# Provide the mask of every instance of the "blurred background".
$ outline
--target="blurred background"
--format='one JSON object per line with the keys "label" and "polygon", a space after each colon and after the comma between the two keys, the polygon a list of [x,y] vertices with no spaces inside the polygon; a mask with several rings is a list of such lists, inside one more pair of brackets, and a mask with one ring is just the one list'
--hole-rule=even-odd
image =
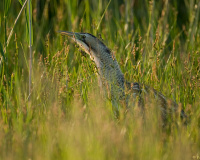
{"label": "blurred background", "polygon": [[[157,26],[161,17],[167,14],[167,18],[163,24],[172,27],[173,25],[173,30],[179,30],[177,31],[187,30],[190,25],[191,19],[191,15],[197,4],[197,1],[193,0],[191,1],[187,0],[181,1],[182,0],[172,1],[160,1],[138,0],[130,0],[126,1],[120,0],[110,2],[106,0],[90,1],[78,0],[72,1],[68,0],[64,1],[56,0],[32,0],[32,10],[34,37],[34,48],[41,53],[45,51],[45,38],[49,35],[51,40],[52,40],[57,30],[61,29],[66,30],[71,30],[79,32],[85,32],[105,34],[109,32],[108,36],[112,36],[113,41],[119,31],[127,36],[139,28],[142,37],[147,33],[149,27],[149,23],[153,25],[151,28],[152,31],[151,36],[155,36]],[[5,46],[5,41],[12,26],[22,6],[18,1],[12,1],[10,0],[6,1],[2,0],[0,5],[1,9],[0,11],[1,17],[1,37],[1,41]],[[24,39],[26,27],[25,12],[23,14],[18,21],[14,31],[18,37]],[[185,35],[184,32],[181,36],[183,41],[185,39]],[[14,35],[12,40],[14,40]]]}

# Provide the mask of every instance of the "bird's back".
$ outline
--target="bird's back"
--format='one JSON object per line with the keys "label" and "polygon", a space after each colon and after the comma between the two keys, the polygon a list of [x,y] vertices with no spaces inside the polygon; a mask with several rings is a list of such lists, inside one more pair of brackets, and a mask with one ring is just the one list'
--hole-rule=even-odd
{"label": "bird's back", "polygon": [[184,119],[184,121],[187,121],[187,117],[185,113],[179,106],[176,102],[167,98],[161,93],[150,87],[145,85],[142,85],[136,82],[132,82],[132,83],[126,81],[125,84],[126,91],[125,92],[126,96],[128,99],[128,107],[139,106],[144,112],[144,108],[151,107],[152,104],[159,108],[159,109],[161,112],[161,116],[163,120],[163,121],[167,121],[168,119],[172,120],[175,117],[177,117],[177,114],[180,115],[181,119]]}

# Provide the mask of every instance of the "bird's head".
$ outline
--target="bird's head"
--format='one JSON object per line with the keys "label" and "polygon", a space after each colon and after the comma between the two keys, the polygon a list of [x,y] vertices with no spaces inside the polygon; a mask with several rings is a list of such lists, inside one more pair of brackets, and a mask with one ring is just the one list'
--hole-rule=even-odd
{"label": "bird's head", "polygon": [[115,95],[115,99],[117,97],[123,97],[124,95],[124,76],[115,58],[115,57],[102,41],[100,40],[96,37],[88,33],[81,33],[62,31],[57,31],[63,35],[66,35],[70,37],[87,53],[91,56],[90,57],[95,63],[98,69],[101,79],[100,86],[102,85],[102,80],[106,84],[112,88],[113,95]]}
{"label": "bird's head", "polygon": [[67,35],[68,36],[72,39],[87,53],[91,56],[93,56],[90,58],[100,57],[100,55],[102,52],[103,51],[108,52],[106,53],[110,54],[110,50],[106,47],[102,41],[101,41],[96,37],[88,33],[79,33],[75,32],[61,31],[57,31],[63,35]]}

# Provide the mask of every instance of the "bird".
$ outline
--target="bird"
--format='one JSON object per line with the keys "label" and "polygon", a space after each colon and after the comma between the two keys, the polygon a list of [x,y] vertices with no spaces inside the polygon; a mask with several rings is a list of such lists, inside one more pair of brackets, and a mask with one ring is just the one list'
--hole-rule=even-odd
{"label": "bird", "polygon": [[[171,116],[174,112],[178,112],[178,106],[175,102],[171,100],[169,104],[167,98],[163,94],[148,86],[141,84],[137,82],[128,82],[125,78],[116,59],[116,58],[109,48],[102,42],[102,40],[89,33],[84,33],[64,31],[57,31],[62,35],[66,35],[72,39],[81,49],[89,55],[91,60],[94,61],[98,71],[98,78],[100,87],[104,86],[110,92],[114,115],[118,118],[120,113],[119,114],[120,108],[120,101],[124,102],[127,109],[130,108],[129,103],[133,105],[137,103],[137,105],[143,108],[145,104],[143,95],[147,95],[152,94],[158,105],[157,105],[160,109],[162,114],[161,116],[164,122],[167,119],[169,112],[171,113]],[[184,120],[187,116],[182,108],[180,112],[180,117]],[[172,108],[167,106],[171,104]],[[170,111],[168,109],[169,107]]]}

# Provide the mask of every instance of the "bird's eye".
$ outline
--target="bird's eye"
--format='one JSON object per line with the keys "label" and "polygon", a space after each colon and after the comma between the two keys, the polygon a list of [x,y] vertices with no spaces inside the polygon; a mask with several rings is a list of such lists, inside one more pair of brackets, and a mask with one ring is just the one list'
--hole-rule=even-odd
{"label": "bird's eye", "polygon": [[82,38],[85,39],[87,37],[84,35],[82,35]]}

